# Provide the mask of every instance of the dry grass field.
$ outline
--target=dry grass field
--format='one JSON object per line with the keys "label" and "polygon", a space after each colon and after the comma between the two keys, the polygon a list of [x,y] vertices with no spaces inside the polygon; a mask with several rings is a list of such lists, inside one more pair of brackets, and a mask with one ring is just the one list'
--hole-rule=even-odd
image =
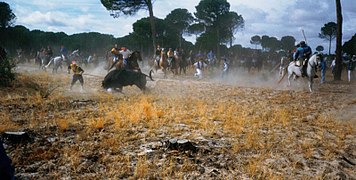
{"label": "dry grass field", "polygon": [[[124,87],[124,94],[106,92],[100,88],[102,78],[94,76],[85,76],[85,92],[79,92],[79,86],[75,86],[73,91],[69,91],[70,76],[64,73],[56,75],[45,72],[20,69],[13,87],[0,89],[0,132],[13,131],[24,131],[30,135],[31,141],[16,144],[5,141],[5,148],[13,162],[17,179],[356,179],[356,83],[338,82],[316,83],[315,93],[309,93],[306,87],[289,89],[283,83],[279,85],[263,77],[242,79],[241,77],[230,77],[228,82],[220,82],[216,79],[197,80],[190,76],[161,79],[156,75],[154,82],[149,81],[147,85],[150,91],[144,94],[136,87]],[[267,86],[259,86],[257,79]]]}

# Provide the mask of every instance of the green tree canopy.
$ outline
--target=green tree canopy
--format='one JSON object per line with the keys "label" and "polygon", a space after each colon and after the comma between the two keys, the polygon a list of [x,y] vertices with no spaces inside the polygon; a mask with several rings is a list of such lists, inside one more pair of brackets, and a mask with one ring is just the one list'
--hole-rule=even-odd
{"label": "green tree canopy", "polygon": [[325,49],[324,48],[322,45],[318,45],[316,48],[316,51],[321,52]]}
{"label": "green tree canopy", "polygon": [[293,50],[295,48],[295,44],[296,40],[293,36],[283,36],[280,41],[281,41],[281,48],[286,51],[291,50]]}
{"label": "green tree canopy", "polygon": [[14,13],[12,11],[9,5],[5,2],[0,2],[0,28],[6,28],[13,25],[13,23],[16,17]]}
{"label": "green tree canopy", "polygon": [[156,44],[156,33],[154,17],[153,12],[153,8],[152,1],[150,0],[136,0],[132,1],[124,0],[101,0],[101,2],[106,9],[110,11],[111,11],[111,15],[115,18],[117,18],[121,16],[122,15],[134,15],[140,10],[144,9],[148,9],[149,13],[151,28],[151,34],[153,47],[152,52],[154,51]]}
{"label": "green tree canopy", "polygon": [[330,22],[326,24],[325,23],[323,27],[321,27],[321,32],[319,34],[319,38],[324,39],[328,41],[329,41],[329,53],[330,55],[331,45],[331,41],[336,38],[337,30],[337,24],[334,22]]}
{"label": "green tree canopy", "polygon": [[275,37],[270,37],[266,35],[263,35],[261,39],[261,44],[262,48],[266,51],[275,52],[273,51],[280,50],[281,48],[281,41],[280,41]]}
{"label": "green tree canopy", "polygon": [[169,13],[166,17],[165,20],[169,26],[171,26],[177,31],[177,35],[179,39],[179,47],[181,47],[181,44],[182,36],[187,30],[189,26],[194,20],[194,18],[190,12],[186,9],[175,9]]}
{"label": "green tree canopy", "polygon": [[261,43],[261,37],[257,35],[256,35],[252,37],[251,36],[250,44],[251,44],[255,45],[255,49],[257,49],[257,45],[260,45]]}
{"label": "green tree canopy", "polygon": [[221,28],[222,33],[222,39],[227,41],[230,43],[230,47],[231,47],[234,39],[234,34],[240,29],[244,28],[244,20],[242,16],[237,14],[236,12],[228,12],[220,17],[220,23],[219,28]]}
{"label": "green tree canopy", "polygon": [[342,49],[344,49],[342,50],[348,54],[352,55],[356,55],[356,34],[354,34],[354,35],[349,41],[345,42]]}
{"label": "green tree canopy", "polygon": [[194,24],[193,24],[188,27],[188,33],[190,34],[194,34],[196,37],[197,40],[197,36],[204,32],[205,31],[205,27],[204,24],[200,23],[196,23]]}
{"label": "green tree canopy", "polygon": [[207,32],[205,33],[198,37],[198,38],[195,45],[197,46],[199,50],[203,49],[206,50],[210,50],[215,49],[217,42],[215,36],[215,34],[211,32]]}
{"label": "green tree canopy", "polygon": [[209,35],[204,36],[204,39],[209,38],[209,42],[216,42],[215,47],[218,58],[220,55],[220,43],[228,42],[228,40],[232,41],[234,32],[237,28],[242,27],[244,22],[241,16],[237,15],[237,13],[230,12],[230,4],[225,0],[202,0],[196,7],[196,13],[194,13],[197,19],[198,23],[204,24],[205,29],[205,33],[209,33]]}

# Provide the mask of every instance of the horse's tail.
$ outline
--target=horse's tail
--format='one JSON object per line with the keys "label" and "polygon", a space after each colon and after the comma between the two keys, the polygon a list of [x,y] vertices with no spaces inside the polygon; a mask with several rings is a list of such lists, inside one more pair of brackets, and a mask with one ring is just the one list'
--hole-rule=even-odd
{"label": "horse's tail", "polygon": [[48,64],[43,67],[47,68],[51,65],[54,60],[54,58],[51,58],[51,59]]}
{"label": "horse's tail", "polygon": [[[279,84],[284,78],[287,73],[288,72],[284,72],[283,75],[278,81]],[[289,68],[285,68],[285,70],[283,71],[289,71],[287,69]]]}
{"label": "horse's tail", "polygon": [[153,70],[151,69],[149,73],[149,76],[148,77],[153,81],[155,80],[152,78],[152,74]]}

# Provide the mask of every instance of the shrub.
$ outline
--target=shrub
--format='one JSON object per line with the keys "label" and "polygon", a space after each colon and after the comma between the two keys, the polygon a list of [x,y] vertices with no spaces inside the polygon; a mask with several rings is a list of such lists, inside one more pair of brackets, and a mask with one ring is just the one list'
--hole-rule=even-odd
{"label": "shrub", "polygon": [[12,70],[15,66],[15,65],[11,59],[7,57],[7,54],[5,50],[1,47],[0,48],[0,86],[9,86],[14,79],[15,79],[15,75],[12,71]]}

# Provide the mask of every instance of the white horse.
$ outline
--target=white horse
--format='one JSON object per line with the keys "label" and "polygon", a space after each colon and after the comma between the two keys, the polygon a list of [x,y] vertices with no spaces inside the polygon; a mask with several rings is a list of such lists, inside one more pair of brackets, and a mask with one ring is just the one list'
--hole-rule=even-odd
{"label": "white horse", "polygon": [[[313,80],[316,73],[316,67],[320,65],[321,55],[322,54],[314,54],[314,55],[310,57],[307,63],[307,75],[309,90],[311,92],[313,92]],[[302,69],[302,65],[298,66],[296,66],[295,62],[290,62],[288,68],[287,67],[288,75],[288,86],[291,86],[291,82],[290,80],[293,75],[294,79],[298,78],[296,77],[301,77]],[[284,76],[278,81],[280,82],[283,78]]]}
{"label": "white horse", "polygon": [[66,61],[66,59],[64,55],[60,55],[62,56],[59,56],[52,58],[49,62],[45,67],[47,69],[53,62],[53,66],[52,73],[57,73],[58,68],[61,67],[62,70],[62,62]]}

